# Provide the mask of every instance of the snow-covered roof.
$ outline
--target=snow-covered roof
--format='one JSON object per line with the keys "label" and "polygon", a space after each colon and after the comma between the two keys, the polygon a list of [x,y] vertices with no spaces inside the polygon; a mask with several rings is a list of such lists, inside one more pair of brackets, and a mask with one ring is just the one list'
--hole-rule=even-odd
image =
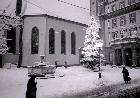
{"label": "snow-covered roof", "polygon": [[[50,16],[57,17],[63,19],[72,21],[84,24],[89,24],[90,18],[90,9],[89,11],[90,5],[90,0],[22,0],[22,9],[21,13],[24,15],[40,15],[45,14]],[[11,14],[15,14],[16,5],[16,1],[18,0],[1,0],[0,7],[0,12],[1,14],[3,10],[6,9],[6,11],[8,14],[13,13]]]}
{"label": "snow-covered roof", "polygon": [[[89,6],[89,0],[62,0],[65,2],[61,2],[61,0],[27,0],[27,1],[26,5],[23,5],[27,7],[26,8],[24,14],[25,15],[36,15],[45,14],[56,17],[64,19],[69,20],[80,23],[87,24],[89,23],[90,17],[90,11],[88,10]],[[74,4],[75,5],[77,6],[73,6]],[[79,7],[75,7],[78,6],[81,6]],[[71,5],[69,4],[73,4],[73,5]],[[87,8],[85,9],[82,8]],[[66,2],[68,3],[65,3]]]}

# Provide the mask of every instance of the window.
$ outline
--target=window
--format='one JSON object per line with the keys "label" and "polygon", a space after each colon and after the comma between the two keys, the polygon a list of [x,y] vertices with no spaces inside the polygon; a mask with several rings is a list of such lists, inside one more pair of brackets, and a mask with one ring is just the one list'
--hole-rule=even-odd
{"label": "window", "polygon": [[129,29],[129,36],[131,37],[135,36],[136,38],[137,34],[137,27],[132,27],[134,28]]}
{"label": "window", "polygon": [[15,28],[11,28],[13,29],[7,31],[7,47],[9,48],[8,53],[12,53],[15,54],[16,52],[16,33]]}
{"label": "window", "polygon": [[116,32],[112,32],[112,38],[114,39],[118,38],[118,31],[114,31]]}
{"label": "window", "polygon": [[116,11],[117,9],[116,4],[113,4],[112,7],[112,11]]}
{"label": "window", "polygon": [[128,4],[130,5],[135,3],[137,1],[135,0],[128,0]]}
{"label": "window", "polygon": [[117,27],[117,18],[113,18],[115,19],[112,19],[112,28]]}
{"label": "window", "polygon": [[99,15],[102,15],[104,12],[104,6],[102,5],[101,4],[98,8]]}
{"label": "window", "polygon": [[123,29],[125,30],[121,30],[120,33],[120,37],[122,38],[126,38],[128,34],[127,33],[127,29]]}
{"label": "window", "polygon": [[66,54],[66,33],[63,29],[61,32],[61,54]]}
{"label": "window", "polygon": [[52,27],[49,31],[49,54],[54,54],[55,52],[55,32],[53,28]]}
{"label": "window", "polygon": [[120,33],[120,37],[123,38],[125,37],[126,31],[125,30],[121,30]]}
{"label": "window", "polygon": [[38,53],[39,43],[39,31],[37,27],[35,27],[32,29],[31,40],[31,54],[37,54]]}
{"label": "window", "polygon": [[71,54],[74,54],[75,56],[76,52],[76,36],[74,32],[72,32],[71,35]]}
{"label": "window", "polygon": [[125,7],[125,1],[121,1],[120,3],[119,1],[119,9],[121,9]]}
{"label": "window", "polygon": [[136,13],[132,13],[130,14],[129,15],[130,23],[136,23]]}
{"label": "window", "polygon": [[126,25],[126,17],[125,16],[121,16],[120,19],[120,26]]}
{"label": "window", "polygon": [[110,20],[107,21],[108,29],[110,29]]}

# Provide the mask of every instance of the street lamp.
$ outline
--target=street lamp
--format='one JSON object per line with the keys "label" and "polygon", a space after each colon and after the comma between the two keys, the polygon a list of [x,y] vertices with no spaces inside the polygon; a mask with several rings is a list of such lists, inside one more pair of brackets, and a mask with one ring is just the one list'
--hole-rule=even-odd
{"label": "street lamp", "polygon": [[101,62],[100,58],[101,60],[100,55],[101,47],[99,47],[99,72],[100,70],[100,65],[101,63],[100,60]]}
{"label": "street lamp", "polygon": [[99,78],[101,78],[101,71],[100,73],[101,67],[100,69],[101,63],[101,59],[100,55],[101,53],[101,49],[103,45],[103,42],[99,42],[97,45],[97,46],[99,50]]}
{"label": "street lamp", "polygon": [[97,45],[97,46],[99,50],[99,72],[100,70],[101,61],[100,63],[101,60],[101,56],[100,58],[101,53],[101,49],[103,45],[103,42],[99,42]]}

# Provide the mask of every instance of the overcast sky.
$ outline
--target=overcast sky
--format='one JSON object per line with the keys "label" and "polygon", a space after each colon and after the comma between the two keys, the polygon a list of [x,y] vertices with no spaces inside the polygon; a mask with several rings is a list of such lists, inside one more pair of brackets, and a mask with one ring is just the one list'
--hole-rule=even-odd
{"label": "overcast sky", "polygon": [[[30,2],[27,2],[27,6],[26,10],[24,14],[26,15],[39,14],[47,14],[58,17],[66,19],[71,20],[78,22],[85,23],[87,24],[89,21],[89,10],[86,10],[90,8],[90,0],[59,0],[61,1],[57,0],[28,0]],[[9,4],[10,6],[6,9],[9,10],[9,12],[14,12],[16,1],[17,0],[0,0],[0,9],[5,9]],[[74,5],[79,6],[79,7],[71,6]],[[82,8],[79,8],[80,6]],[[82,9],[85,8],[87,9]],[[27,0],[25,0],[23,0],[25,1]],[[68,3],[70,4],[67,4]],[[70,5],[71,4],[73,5]]]}

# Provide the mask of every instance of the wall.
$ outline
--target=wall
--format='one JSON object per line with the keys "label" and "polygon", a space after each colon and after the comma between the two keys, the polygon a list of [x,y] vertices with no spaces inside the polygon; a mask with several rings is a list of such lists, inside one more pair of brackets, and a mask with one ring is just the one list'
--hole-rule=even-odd
{"label": "wall", "polygon": [[[64,63],[66,60],[68,65],[75,64],[79,64],[79,51],[78,49],[83,46],[84,38],[85,35],[84,26],[80,26],[80,25],[73,22],[67,21],[60,19],[52,17],[44,16],[46,15],[40,15],[42,16],[36,15],[38,16],[26,16],[24,19],[23,39],[23,61],[22,65],[25,66],[30,66],[34,64],[36,62],[40,61],[40,55],[45,55],[45,58],[48,63],[49,61],[49,64],[54,64],[57,60],[59,65],[64,65]],[[31,34],[32,28],[35,26],[37,26],[39,30],[39,53],[37,54],[31,54]],[[49,54],[49,29],[52,28],[55,30],[55,54]],[[66,55],[62,55],[61,52],[61,30],[64,30],[66,33]],[[76,38],[76,55],[72,55],[71,52],[71,37],[70,37],[72,32],[75,32]]]}
{"label": "wall", "polygon": [[[49,61],[50,64],[54,64],[55,61],[58,61],[58,64],[63,65],[64,65],[65,60],[66,61],[68,65],[75,64],[79,64],[79,51],[78,49],[83,46],[84,38],[85,34],[84,27],[74,23],[70,22],[57,19],[53,18],[54,19],[50,18],[47,18],[47,26],[46,26],[47,28],[46,41],[45,40],[46,44],[46,60]],[[55,30],[55,54],[49,54],[49,41],[48,39],[49,29],[52,28]],[[61,32],[63,29],[66,33],[66,54],[67,55],[61,54]],[[74,32],[75,32],[76,38],[76,55],[71,54],[71,33]]]}
{"label": "wall", "polygon": [[[45,41],[44,43],[45,39],[46,27],[46,18],[43,16],[34,16],[30,17],[24,17],[24,21],[23,36],[23,57],[22,66],[32,66],[34,63],[39,61],[40,60],[39,56],[43,54],[44,54],[44,49]],[[39,32],[39,53],[37,54],[31,54],[31,36],[32,28],[36,26],[37,28],[38,26]]]}
{"label": "wall", "polygon": [[136,23],[130,24],[129,14],[131,14],[129,13],[122,15],[121,16],[125,16],[126,18],[126,25],[122,26],[120,26],[120,16],[118,16],[116,17],[117,19],[117,27],[116,28],[112,28],[112,19],[114,18],[112,18],[105,20],[105,32],[107,47],[109,47],[109,43],[112,39],[112,32],[114,31],[118,31],[118,36],[120,36],[120,31],[126,29],[127,29],[127,35],[129,33],[129,29],[136,26],[137,28],[137,34],[139,35],[137,35],[140,39],[140,30],[139,26],[140,28],[140,23],[139,18],[140,20],[140,10],[135,11],[131,12],[131,13],[135,12],[136,12]]}

